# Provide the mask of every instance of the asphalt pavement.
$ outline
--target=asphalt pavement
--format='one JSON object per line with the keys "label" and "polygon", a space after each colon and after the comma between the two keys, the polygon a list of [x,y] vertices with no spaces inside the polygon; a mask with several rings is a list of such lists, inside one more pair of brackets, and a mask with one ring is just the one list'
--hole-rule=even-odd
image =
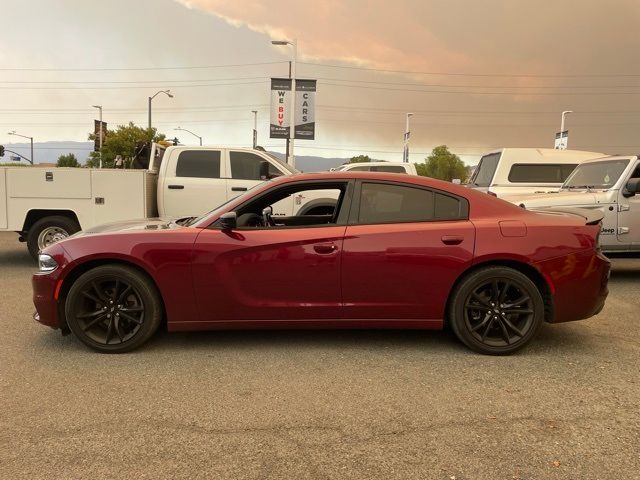
{"label": "asphalt pavement", "polygon": [[93,353],[76,340],[33,322],[30,278],[35,266],[15,234],[1,233],[0,242],[0,478],[5,479],[200,479],[377,479],[640,479],[640,258],[614,260],[609,299],[603,312],[595,318],[570,324],[546,325],[528,349],[509,357],[487,357],[470,352],[448,332],[398,331],[278,331],[160,334],[139,351],[119,356]]}

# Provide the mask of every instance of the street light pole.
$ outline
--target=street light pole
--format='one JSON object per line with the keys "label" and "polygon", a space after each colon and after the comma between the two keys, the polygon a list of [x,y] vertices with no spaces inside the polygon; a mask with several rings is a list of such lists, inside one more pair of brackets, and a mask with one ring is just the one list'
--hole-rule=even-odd
{"label": "street light pole", "polygon": [[31,158],[32,159],[28,160],[33,166],[34,162],[34,152],[33,137],[26,136],[24,135],[18,134],[14,131],[10,131],[12,132],[8,132],[8,135],[11,135],[29,139],[30,140],[31,154]]}
{"label": "street light pole", "polygon": [[93,105],[93,107],[98,109],[99,111],[99,168],[102,168],[102,157],[103,135],[103,127],[102,106],[100,105]]}
{"label": "street light pole", "polygon": [[297,51],[297,39],[293,39],[292,41],[284,40],[274,40],[270,43],[274,45],[288,45],[292,46],[292,56],[291,71],[292,87],[290,110],[291,110],[290,119],[290,132],[289,137],[290,143],[288,163],[295,168],[294,142],[295,136],[295,121],[296,99],[296,73]]}
{"label": "street light pole", "polygon": [[[567,144],[563,144],[563,133],[565,129],[565,116],[568,114],[573,113],[573,111],[563,111],[561,117],[560,138],[559,149],[562,150],[566,149],[567,145]],[[567,142],[568,144],[568,134],[567,136]]]}
{"label": "street light pole", "polygon": [[410,129],[409,120],[413,113],[407,113],[406,116],[406,124],[404,136],[403,160],[404,164],[409,162],[409,145]]}
{"label": "street light pole", "polygon": [[178,127],[173,130],[180,131],[184,131],[193,135],[199,139],[199,145],[202,146],[202,137],[191,131],[183,128],[182,127]]}
{"label": "street light pole", "polygon": [[253,136],[253,148],[255,149],[257,146],[257,115],[258,111],[256,110],[252,110],[252,112],[254,117]]}
{"label": "street light pole", "polygon": [[157,92],[152,96],[148,97],[148,128],[151,129],[152,127],[152,101],[155,97],[161,93],[162,93],[166,94],[169,98],[173,98],[173,96],[170,92],[170,90],[162,90]]}

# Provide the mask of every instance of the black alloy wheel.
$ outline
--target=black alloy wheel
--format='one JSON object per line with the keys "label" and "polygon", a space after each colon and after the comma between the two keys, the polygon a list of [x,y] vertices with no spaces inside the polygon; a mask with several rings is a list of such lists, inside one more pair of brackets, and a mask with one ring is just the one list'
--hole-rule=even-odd
{"label": "black alloy wheel", "polygon": [[66,299],[65,309],[67,323],[76,336],[85,344],[101,352],[124,352],[134,349],[146,342],[158,328],[162,317],[161,301],[155,286],[146,276],[134,269],[118,265],[107,265],[95,268],[85,273],[74,282]]}
{"label": "black alloy wheel", "polygon": [[496,355],[512,353],[526,345],[537,332],[544,319],[544,301],[536,285],[524,274],[514,269],[503,267],[486,267],[471,274],[463,279],[453,295],[449,311],[450,316],[449,320],[458,338],[472,349],[481,353]]}

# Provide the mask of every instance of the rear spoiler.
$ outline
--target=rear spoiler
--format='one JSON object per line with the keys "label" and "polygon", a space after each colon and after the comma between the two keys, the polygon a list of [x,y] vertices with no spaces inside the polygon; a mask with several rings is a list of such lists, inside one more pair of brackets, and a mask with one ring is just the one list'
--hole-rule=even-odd
{"label": "rear spoiler", "polygon": [[529,210],[533,212],[546,213],[566,213],[578,216],[584,219],[586,225],[598,225],[604,217],[604,212],[600,209],[587,209],[583,208],[561,207],[547,207],[545,208],[540,208]]}

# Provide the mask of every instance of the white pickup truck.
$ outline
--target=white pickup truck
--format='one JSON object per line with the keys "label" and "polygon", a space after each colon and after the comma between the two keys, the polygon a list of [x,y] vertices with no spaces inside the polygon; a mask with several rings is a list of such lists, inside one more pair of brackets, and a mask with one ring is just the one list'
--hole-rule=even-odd
{"label": "white pickup truck", "polygon": [[[132,219],[159,217],[173,218],[200,215],[225,202],[269,178],[298,173],[295,169],[265,152],[250,149],[219,147],[173,146],[166,148],[154,143],[148,169],[138,170],[72,168],[0,167],[0,231],[16,231],[21,241],[25,241],[34,258],[39,250],[76,232],[101,224]],[[316,191],[311,197],[286,199],[273,206],[275,215],[322,215],[333,211],[336,200],[329,192]]]}
{"label": "white pickup truck", "polygon": [[510,196],[505,199],[524,208],[539,210],[563,210],[567,208],[576,208],[602,211],[603,216],[600,241],[603,252],[640,252],[640,160],[638,156],[610,156],[598,159],[586,161],[578,165],[562,186],[558,192],[533,196]]}
{"label": "white pickup truck", "polygon": [[379,161],[375,162],[357,162],[345,164],[335,168],[331,168],[330,171],[369,171],[376,172],[395,173],[417,175],[417,172],[415,164],[406,162],[392,162]]}

